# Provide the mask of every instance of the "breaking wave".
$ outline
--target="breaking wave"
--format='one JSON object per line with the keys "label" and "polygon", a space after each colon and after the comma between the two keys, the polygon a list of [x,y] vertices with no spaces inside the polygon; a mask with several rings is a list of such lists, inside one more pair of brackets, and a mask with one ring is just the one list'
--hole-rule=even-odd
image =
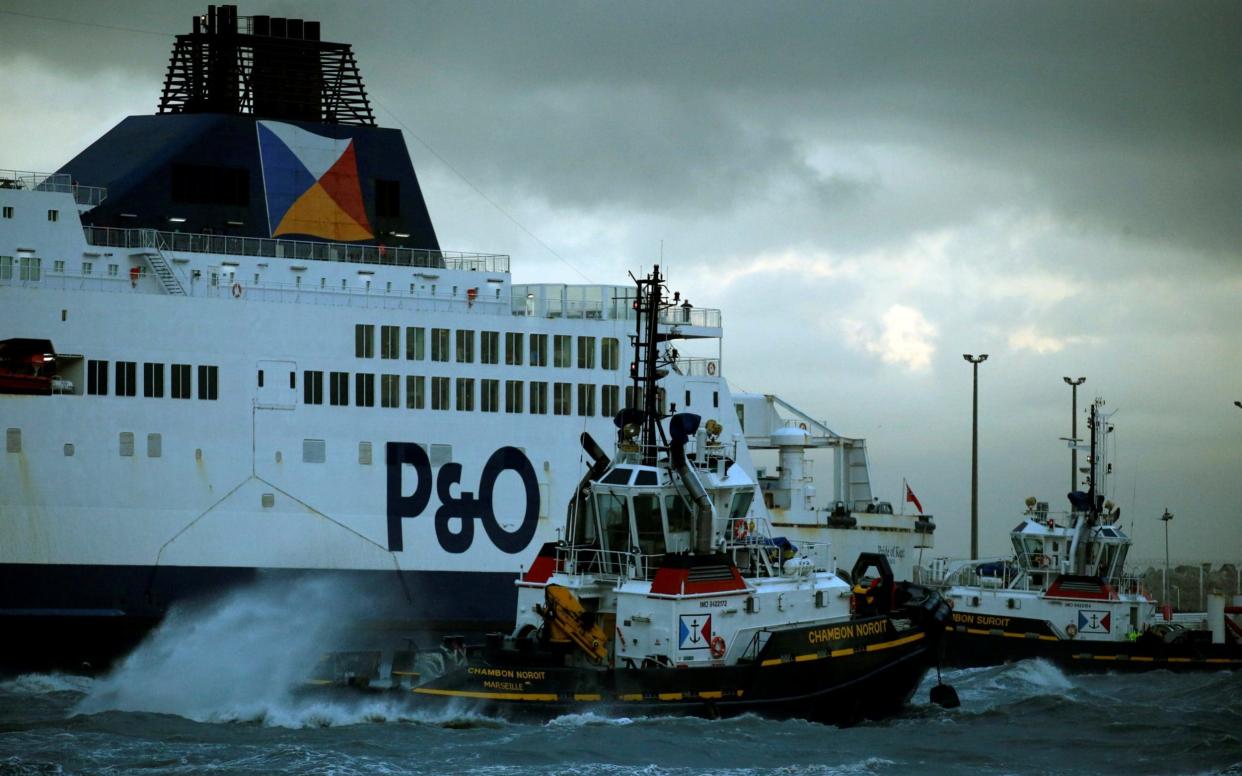
{"label": "breaking wave", "polygon": [[114,670],[89,686],[76,711],[86,714],[120,711],[172,714],[202,722],[249,721],[280,725],[339,724],[341,720],[364,721],[390,718],[395,714],[381,704],[345,713],[333,705],[313,704],[302,709],[293,693],[304,684],[320,655],[343,635],[341,613],[350,611],[351,593],[340,583],[309,577],[292,581],[264,582],[234,591],[224,597],[173,608],[162,624]]}

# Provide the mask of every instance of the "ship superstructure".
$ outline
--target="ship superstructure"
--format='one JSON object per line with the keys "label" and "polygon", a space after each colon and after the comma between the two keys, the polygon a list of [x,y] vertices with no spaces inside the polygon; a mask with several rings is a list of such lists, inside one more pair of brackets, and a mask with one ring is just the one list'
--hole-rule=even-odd
{"label": "ship superstructure", "polygon": [[[233,6],[211,7],[175,45],[158,114],[127,118],[54,174],[0,171],[0,424],[6,433],[0,462],[0,615],[7,631],[23,635],[3,653],[6,664],[103,662],[141,637],[178,600],[267,576],[314,574],[332,576],[356,590],[356,616],[397,629],[482,629],[508,626],[514,614],[512,576],[557,536],[558,516],[575,494],[583,453],[564,441],[587,431],[603,439],[618,411],[639,401],[630,382],[634,289],[628,286],[513,283],[508,256],[441,249],[400,131],[376,127],[349,45],[321,41],[317,23],[293,19],[238,16]],[[716,422],[737,466],[754,474],[743,415],[722,374],[720,311],[683,303],[661,312],[657,325],[683,343],[658,398],[664,408],[695,412]],[[756,498],[747,518],[764,517],[763,498]]]}

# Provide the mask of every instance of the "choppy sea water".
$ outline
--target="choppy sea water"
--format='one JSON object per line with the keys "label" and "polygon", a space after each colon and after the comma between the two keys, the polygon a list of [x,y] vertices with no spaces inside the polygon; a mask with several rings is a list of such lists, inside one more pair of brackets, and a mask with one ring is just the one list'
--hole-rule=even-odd
{"label": "choppy sea water", "polygon": [[754,717],[715,721],[663,717],[609,718],[587,714],[560,717],[544,724],[517,724],[479,717],[466,710],[429,716],[391,699],[364,698],[323,701],[254,698],[237,705],[210,709],[187,697],[184,714],[98,707],[96,694],[104,681],[56,675],[25,675],[0,684],[0,774],[208,773],[281,774],[695,774],[897,774],[1124,773],[1242,774],[1242,674],[1176,675],[1172,674],[1067,676],[1049,664],[1033,661],[995,668],[946,672],[962,697],[962,708],[947,711],[927,704],[927,681],[905,714],[891,720],[842,729],[797,721],[774,722]]}
{"label": "choppy sea water", "polygon": [[542,724],[511,723],[478,716],[466,707],[433,715],[393,696],[336,696],[312,698],[293,691],[304,675],[298,667],[317,653],[336,618],[338,592],[312,584],[289,589],[254,588],[202,608],[174,611],[164,625],[108,676],[25,675],[0,681],[0,774],[498,774],[1015,774],[1242,774],[1242,672],[1205,674],[1069,675],[1040,660],[992,668],[944,672],[961,697],[962,707],[946,711],[927,702],[934,677],[928,677],[903,715],[844,729],[797,721],[772,721],[754,717],[717,721],[663,717],[613,718],[590,714],[564,716]]}

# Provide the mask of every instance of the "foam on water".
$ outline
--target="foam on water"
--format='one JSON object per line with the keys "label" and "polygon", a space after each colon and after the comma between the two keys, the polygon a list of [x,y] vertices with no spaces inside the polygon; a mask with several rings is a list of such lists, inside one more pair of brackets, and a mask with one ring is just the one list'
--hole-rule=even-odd
{"label": "foam on water", "polygon": [[199,721],[248,721],[297,726],[352,723],[378,716],[388,718],[395,713],[381,704],[343,711],[331,705],[299,703],[291,693],[305,680],[320,655],[340,637],[341,612],[350,611],[352,597],[344,585],[320,579],[306,578],[292,581],[262,582],[210,601],[174,608],[163,622],[114,672],[90,685],[76,711],[89,714],[105,711],[138,711],[172,714]]}
{"label": "foam on water", "polygon": [[43,695],[51,693],[68,692],[86,693],[94,682],[90,677],[60,674],[23,674],[12,679],[0,682],[0,692],[16,695]]}
{"label": "foam on water", "polygon": [[[898,718],[839,729],[794,720],[778,721],[752,716],[716,721],[670,716],[610,717],[601,712],[565,715],[543,724],[512,723],[474,715],[468,705],[429,714],[392,696],[244,694],[228,697],[206,712],[204,703],[182,703],[172,715],[119,711],[73,717],[73,706],[84,692],[102,707],[143,702],[154,709],[164,697],[112,696],[107,685],[121,678],[138,679],[145,668],[167,677],[175,665],[138,661],[95,683],[77,677],[27,676],[0,685],[0,773],[141,772],[155,774],[218,771],[243,774],[432,774],[465,772],[503,776],[620,775],[689,776],[707,771],[735,776],[785,775],[852,776],[929,773],[968,776],[1020,773],[1242,774],[1242,674],[1066,675],[1048,664],[1027,663],[943,673],[963,696],[963,707],[948,710],[924,703],[935,673],[925,682],[914,707]],[[178,685],[185,694],[204,689],[187,678]],[[201,724],[193,716],[210,721],[246,721],[260,724]]]}
{"label": "foam on water", "polygon": [[[955,687],[962,701],[962,708],[978,712],[1004,705],[1028,703],[1040,699],[1056,699],[1073,700],[1079,689],[1075,681],[1050,662],[1042,659],[1034,659],[998,666],[945,672],[944,680]],[[918,695],[924,698],[935,681],[932,673],[925,681]]]}
{"label": "foam on water", "polygon": [[579,727],[589,725],[609,725],[624,726],[633,724],[636,720],[629,717],[611,717],[591,712],[573,713],[559,716],[548,721],[547,725],[553,727],[559,726],[564,727]]}

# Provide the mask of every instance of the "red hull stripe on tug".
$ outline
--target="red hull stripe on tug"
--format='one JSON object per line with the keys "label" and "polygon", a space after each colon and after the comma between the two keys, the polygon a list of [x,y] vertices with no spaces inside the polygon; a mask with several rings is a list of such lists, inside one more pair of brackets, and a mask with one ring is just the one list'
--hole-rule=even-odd
{"label": "red hull stripe on tug", "polygon": [[736,568],[730,568],[728,578],[708,579],[695,579],[691,569],[662,567],[657,572],[652,584],[651,593],[655,594],[668,595],[716,593],[734,591],[744,591],[746,587],[745,582]]}
{"label": "red hull stripe on tug", "polygon": [[555,557],[546,555],[539,555],[535,559],[530,568],[522,577],[522,581],[538,583],[547,582],[555,572],[557,564]]}
{"label": "red hull stripe on tug", "polygon": [[1061,576],[1046,590],[1045,597],[1058,597],[1107,600],[1115,599],[1117,595],[1115,590],[1098,578],[1075,576]]}

